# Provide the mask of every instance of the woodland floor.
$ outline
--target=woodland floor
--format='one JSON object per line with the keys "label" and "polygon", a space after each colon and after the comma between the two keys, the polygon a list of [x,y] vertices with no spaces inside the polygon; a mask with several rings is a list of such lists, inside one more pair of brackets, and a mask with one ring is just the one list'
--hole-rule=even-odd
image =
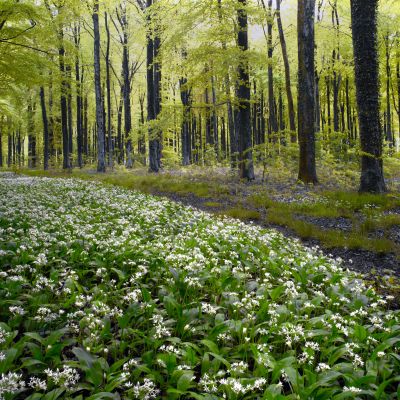
{"label": "woodland floor", "polygon": [[[256,171],[257,178],[253,183],[242,182],[226,167],[174,169],[166,169],[159,175],[149,174],[145,168],[136,168],[130,171],[116,170],[100,176],[92,169],[73,171],[72,175],[83,179],[96,180],[161,196],[219,215],[226,215],[269,228],[275,228],[289,238],[297,238],[308,247],[319,246],[323,253],[334,258],[341,258],[349,269],[362,273],[367,281],[373,284],[383,292],[400,292],[400,176],[399,160],[392,160],[388,168],[387,182],[390,191],[386,196],[360,195],[354,190],[357,186],[358,178],[357,173],[351,172],[351,168],[333,173],[329,165],[320,166],[320,183],[317,187],[300,184],[296,179],[291,167],[275,165],[264,177],[261,169]],[[45,175],[57,176],[70,175],[52,170]],[[42,171],[27,171],[22,172],[34,175],[44,175]]]}

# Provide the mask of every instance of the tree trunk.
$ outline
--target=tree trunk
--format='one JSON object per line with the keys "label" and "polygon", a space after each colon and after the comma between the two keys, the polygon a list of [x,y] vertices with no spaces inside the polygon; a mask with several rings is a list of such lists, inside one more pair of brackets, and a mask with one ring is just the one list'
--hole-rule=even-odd
{"label": "tree trunk", "polygon": [[298,131],[300,152],[299,171],[299,179],[305,183],[311,183],[315,184],[318,182],[316,170],[315,151],[315,125],[314,121],[315,111],[315,64],[314,55],[315,37],[314,28],[315,6],[315,0],[299,0],[298,7],[298,62],[299,66],[298,77]]}
{"label": "tree trunk", "polygon": [[377,16],[378,0],[351,0],[351,10],[356,86],[360,133],[362,155],[361,160],[361,175],[360,192],[368,192],[381,193],[385,191],[386,187],[383,174],[382,149],[382,133],[379,112],[379,71],[378,50]]}
{"label": "tree trunk", "polygon": [[[161,71],[161,65],[160,56],[161,46],[160,27],[156,25],[154,31],[154,43],[153,47],[154,51],[153,66],[154,92],[155,106],[154,106],[156,118],[158,118],[161,112],[161,102],[162,98],[161,93],[161,78],[162,80]],[[158,168],[161,169],[162,145],[162,132],[159,127],[157,130],[157,158]],[[153,0],[154,4],[157,0]]]}
{"label": "tree trunk", "polygon": [[291,86],[291,80],[289,59],[288,58],[286,42],[281,18],[281,4],[282,0],[276,0],[277,11],[277,23],[280,41],[282,51],[282,55],[284,63],[285,75],[285,79],[286,93],[288,105],[289,121],[289,126],[291,133],[291,142],[294,143],[297,141],[296,129],[295,118],[295,113],[293,97]]}
{"label": "tree trunk", "polygon": [[101,82],[100,59],[100,42],[99,19],[99,0],[94,0],[92,17],[93,21],[94,45],[94,79],[95,87],[96,109],[97,140],[97,172],[106,172],[105,153],[105,137],[103,113],[103,100],[101,90]]}
{"label": "tree trunk", "polygon": [[82,149],[83,147],[83,135],[82,112],[82,88],[80,72],[80,62],[79,58],[80,44],[80,26],[79,24],[74,27],[74,37],[76,53],[75,62],[75,70],[76,92],[76,113],[77,117],[76,121],[77,143],[77,157],[78,167],[81,168],[83,167]]}
{"label": "tree trunk", "polygon": [[44,146],[43,151],[44,166],[44,170],[48,170],[49,166],[49,132],[47,114],[46,106],[44,89],[42,85],[40,88],[40,93],[41,109],[42,113],[43,131],[43,142]]}
{"label": "tree trunk", "polygon": [[268,50],[268,92],[269,116],[272,133],[274,143],[277,139],[278,125],[275,105],[274,88],[273,58],[273,49],[274,51],[272,34],[273,26],[273,21],[274,17],[272,11],[272,0],[268,0],[268,19],[267,28]]}
{"label": "tree trunk", "polygon": [[28,138],[28,167],[31,168],[35,168],[36,166],[36,139],[34,121],[34,107],[32,104],[31,99],[30,102],[28,106]]}
{"label": "tree trunk", "polygon": [[141,157],[141,161],[143,165],[146,165],[146,146],[144,129],[145,121],[144,107],[145,95],[143,94],[139,94],[140,117],[140,136],[138,142],[138,153],[139,153]]}
{"label": "tree trunk", "polygon": [[105,60],[106,68],[106,80],[107,102],[107,128],[108,150],[108,166],[111,167],[113,166],[113,153],[112,132],[112,128],[111,119],[112,115],[111,106],[111,94],[110,71],[110,32],[108,22],[108,16],[107,12],[104,13],[106,33],[107,35]]}
{"label": "tree trunk", "polygon": [[121,20],[120,21],[123,32],[123,52],[122,63],[123,83],[124,115],[125,144],[126,148],[126,168],[133,168],[133,158],[132,153],[133,149],[131,135],[132,126],[131,113],[131,101],[130,94],[131,88],[130,73],[129,60],[128,37],[128,23],[126,11],[126,3],[122,8]]}
{"label": "tree trunk", "polygon": [[181,141],[182,161],[182,165],[186,166],[190,165],[191,159],[191,145],[190,122],[190,91],[187,86],[187,78],[180,78],[180,87],[181,99],[183,107],[182,125],[181,132]]}
{"label": "tree trunk", "polygon": [[12,136],[9,132],[8,135],[8,147],[7,160],[7,164],[8,168],[10,168],[12,164],[13,150],[13,143]]}
{"label": "tree trunk", "polygon": [[117,132],[118,154],[118,160],[119,164],[123,164],[124,160],[124,141],[122,135],[122,124],[123,102],[123,95],[124,91],[123,86],[121,88],[121,92],[119,100],[118,108],[117,121]]}
{"label": "tree trunk", "polygon": [[239,170],[240,178],[250,180],[255,180],[252,151],[251,130],[250,96],[251,98],[249,72],[247,54],[249,48],[248,43],[248,33],[247,0],[238,0],[238,36],[237,40],[238,46],[241,51],[241,57],[238,69],[237,97],[238,107],[237,114],[239,146]]}
{"label": "tree trunk", "polygon": [[386,129],[386,139],[389,144],[390,148],[394,147],[394,137],[392,127],[391,105],[390,100],[391,99],[390,94],[390,85],[391,81],[390,79],[391,75],[390,58],[390,50],[389,33],[387,33],[384,40],[385,42],[386,67],[386,113],[387,117],[386,124],[387,122]]}
{"label": "tree trunk", "polygon": [[316,132],[320,132],[321,130],[321,100],[319,86],[320,77],[317,71],[315,71],[315,116]]}
{"label": "tree trunk", "polygon": [[158,158],[159,140],[157,131],[150,125],[156,118],[156,114],[155,105],[156,101],[155,97],[154,78],[154,42],[151,27],[151,17],[149,8],[153,5],[153,0],[147,0],[147,56],[146,60],[147,80],[147,119],[149,123],[149,170],[156,173],[159,172],[160,167],[159,165]]}
{"label": "tree trunk", "polygon": [[59,49],[59,66],[61,77],[61,93],[60,98],[61,120],[62,137],[63,159],[63,169],[70,169],[71,167],[69,155],[68,125],[67,97],[67,85],[65,73],[65,51],[63,41],[63,28],[60,26],[59,37],[60,44]]}

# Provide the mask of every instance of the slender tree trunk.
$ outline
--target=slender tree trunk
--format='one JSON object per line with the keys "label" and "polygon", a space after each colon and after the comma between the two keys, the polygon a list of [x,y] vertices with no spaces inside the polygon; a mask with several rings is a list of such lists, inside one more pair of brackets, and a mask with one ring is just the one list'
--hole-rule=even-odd
{"label": "slender tree trunk", "polygon": [[355,74],[360,133],[362,155],[361,160],[361,175],[360,192],[366,192],[383,193],[386,189],[383,172],[382,151],[382,133],[379,112],[379,72],[377,19],[378,0],[351,0],[351,10],[354,54],[355,64]]}
{"label": "slender tree trunk", "polygon": [[151,28],[151,18],[149,8],[153,5],[153,0],[147,0],[147,20],[148,24],[147,29],[147,57],[146,61],[147,79],[147,119],[150,124],[149,127],[149,168],[151,172],[159,173],[158,153],[159,145],[158,132],[150,125],[156,118],[155,102],[156,102],[155,96],[154,79],[154,45],[153,36]]}
{"label": "slender tree trunk", "polygon": [[11,134],[9,132],[8,135],[8,147],[7,160],[7,164],[8,168],[10,168],[12,164],[13,150],[13,139]]}
{"label": "slender tree trunk", "polygon": [[72,119],[73,121],[72,112],[72,100],[71,83],[70,85],[71,79],[71,66],[67,64],[66,68],[67,76],[67,110],[68,132],[68,153],[70,166],[72,167],[73,163],[72,164],[73,148],[73,126]]}
{"label": "slender tree trunk", "polygon": [[139,97],[140,113],[140,136],[138,142],[138,153],[140,154],[143,165],[146,165],[146,145],[144,129],[145,121],[144,105],[145,99],[145,95],[140,93]]}
{"label": "slender tree trunk", "polygon": [[315,38],[314,29],[315,7],[315,0],[299,0],[298,7],[298,62],[299,66],[298,87],[298,131],[300,152],[299,173],[299,180],[308,183],[316,184],[318,182],[316,170],[315,149],[315,125],[314,121],[315,111],[315,65],[314,54]]}
{"label": "slender tree trunk", "polygon": [[326,92],[327,100],[327,116],[328,132],[328,136],[331,132],[332,123],[331,116],[331,85],[330,87],[331,80],[329,76],[327,76],[326,79],[326,86],[327,94]]}
{"label": "slender tree trunk", "polygon": [[34,121],[34,107],[30,99],[30,103],[28,106],[28,167],[31,168],[35,168],[36,166],[36,139]]}
{"label": "slender tree trunk", "polygon": [[249,48],[248,43],[248,29],[247,6],[247,0],[238,0],[238,26],[239,28],[237,42],[241,52],[241,57],[238,69],[237,99],[238,105],[237,115],[239,144],[239,171],[241,179],[254,180],[255,178],[252,152],[251,129],[250,100],[251,96],[250,87],[249,69],[248,65],[247,54]]}
{"label": "slender tree trunk", "polygon": [[281,4],[282,0],[276,0],[277,10],[277,23],[280,41],[282,51],[282,55],[284,63],[285,75],[285,82],[287,101],[288,105],[289,121],[289,126],[291,133],[291,142],[294,143],[297,141],[294,103],[291,85],[290,65],[288,57],[287,48],[281,17]]}
{"label": "slender tree trunk", "polygon": [[107,128],[108,150],[108,166],[111,167],[113,166],[113,154],[112,131],[112,127],[111,120],[112,115],[111,104],[111,93],[110,70],[110,32],[108,22],[108,16],[107,12],[104,13],[106,33],[107,35],[105,60],[106,68],[106,79],[107,101]]}
{"label": "slender tree trunk", "polygon": [[61,77],[61,93],[60,98],[61,120],[62,137],[63,159],[63,169],[70,169],[71,167],[69,155],[68,124],[67,97],[67,87],[65,65],[65,51],[63,41],[64,41],[63,36],[64,36],[62,27],[60,27],[59,34],[59,40],[60,44],[59,49],[59,66]]}
{"label": "slender tree trunk", "polygon": [[123,32],[123,56],[122,65],[123,81],[124,117],[125,142],[126,150],[126,168],[133,168],[133,156],[132,154],[133,148],[131,136],[132,125],[131,108],[131,99],[130,95],[131,87],[130,72],[129,59],[128,36],[128,23],[126,9],[126,3],[122,8],[121,20],[120,21]]}
{"label": "slender tree trunk", "polygon": [[105,137],[103,113],[103,100],[101,90],[101,82],[100,59],[100,42],[99,19],[99,0],[94,0],[92,17],[93,21],[94,43],[94,79],[95,87],[96,109],[97,140],[97,172],[106,172],[105,151]]}
{"label": "slender tree trunk", "polygon": [[273,28],[273,23],[274,17],[272,11],[272,0],[268,0],[268,21],[267,25],[268,51],[268,90],[269,112],[269,116],[272,133],[273,137],[273,141],[277,140],[278,125],[275,105],[274,88],[274,83],[273,60],[273,49],[274,51],[272,34]]}
{"label": "slender tree trunk", "polygon": [[394,137],[392,127],[391,105],[390,98],[391,100],[390,91],[391,76],[390,57],[390,50],[389,33],[387,33],[384,40],[385,42],[386,67],[386,109],[387,121],[386,128],[386,140],[388,141],[390,148],[394,147]]}
{"label": "slender tree trunk", "polygon": [[83,147],[83,135],[82,112],[82,88],[80,72],[80,62],[79,58],[80,44],[80,26],[79,24],[74,27],[74,37],[76,53],[75,62],[75,70],[76,92],[76,121],[77,143],[77,157],[78,167],[81,168],[83,167],[82,149]]}
{"label": "slender tree trunk", "polygon": [[190,123],[190,91],[187,86],[187,78],[180,78],[180,85],[181,99],[183,107],[183,117],[181,132],[181,142],[182,160],[182,164],[185,166],[190,165],[191,159],[191,146]]}
{"label": "slender tree trunk", "polygon": [[353,133],[351,115],[350,97],[349,90],[349,79],[347,76],[346,81],[346,86],[345,84],[346,90],[345,96],[346,98],[346,114],[347,126],[349,137],[352,141],[354,139],[353,137]]}
{"label": "slender tree trunk", "polygon": [[43,129],[43,142],[44,146],[43,150],[44,166],[44,170],[48,170],[49,166],[49,133],[48,122],[46,106],[45,98],[45,94],[43,86],[41,86],[40,89],[40,98],[42,115]]}
{"label": "slender tree trunk", "polygon": [[213,140],[215,148],[215,152],[217,156],[218,161],[219,159],[219,145],[218,124],[218,118],[216,110],[216,105],[217,101],[215,85],[215,78],[212,74],[211,78],[212,100],[212,106],[213,104],[212,113],[212,118],[213,136]]}
{"label": "slender tree trunk", "polygon": [[123,102],[123,94],[124,90],[122,85],[121,90],[121,92],[119,101],[117,119],[117,131],[118,153],[118,160],[119,164],[123,164],[124,160],[124,143],[122,135],[122,124]]}
{"label": "slender tree trunk", "polygon": [[[160,57],[161,45],[160,28],[157,23],[154,29],[154,42],[153,46],[154,51],[153,66],[154,92],[155,106],[154,106],[156,118],[158,118],[161,112],[161,102],[162,98],[161,87],[162,74]],[[161,169],[162,147],[162,132],[159,127],[157,130],[157,158],[158,168]],[[152,0],[154,4],[158,0]]]}
{"label": "slender tree trunk", "polygon": [[320,77],[317,71],[315,71],[315,116],[316,132],[320,132],[321,130],[321,100],[319,87]]}

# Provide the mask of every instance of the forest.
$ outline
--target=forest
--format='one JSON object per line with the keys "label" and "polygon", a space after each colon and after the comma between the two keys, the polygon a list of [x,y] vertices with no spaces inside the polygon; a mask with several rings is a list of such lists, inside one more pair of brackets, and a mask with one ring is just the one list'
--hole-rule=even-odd
{"label": "forest", "polygon": [[400,2],[396,0],[0,0],[0,400],[197,399],[400,400]]}

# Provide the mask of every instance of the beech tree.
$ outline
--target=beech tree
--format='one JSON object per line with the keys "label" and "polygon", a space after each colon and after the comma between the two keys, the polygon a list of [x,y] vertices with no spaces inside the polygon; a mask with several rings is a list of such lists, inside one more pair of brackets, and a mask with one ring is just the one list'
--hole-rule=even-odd
{"label": "beech tree", "polygon": [[299,179],[305,183],[310,183],[315,184],[318,182],[316,170],[315,149],[315,125],[314,121],[315,109],[315,69],[314,50],[315,42],[314,29],[315,7],[315,0],[299,0],[298,5],[298,110],[298,133],[300,153],[299,168]]}
{"label": "beech tree", "polygon": [[360,192],[383,193],[386,189],[383,173],[382,146],[383,141],[382,130],[379,112],[380,107],[379,96],[379,72],[378,53],[377,16],[378,0],[351,0],[351,13],[354,53],[355,76],[360,130],[361,150],[361,175]]}
{"label": "beech tree", "polygon": [[247,0],[238,0],[238,9],[237,13],[238,29],[238,36],[237,40],[238,46],[241,51],[241,57],[238,68],[237,99],[238,106],[237,113],[237,118],[239,145],[239,174],[242,179],[254,180],[254,169],[252,151],[251,131],[250,98],[250,85],[249,70],[247,54],[249,48],[248,39],[248,22],[246,6],[247,6]]}
{"label": "beech tree", "polygon": [[103,99],[101,89],[101,81],[100,58],[100,41],[99,18],[99,0],[94,0],[92,17],[93,21],[94,45],[94,75],[96,107],[97,144],[97,172],[106,172],[105,149],[105,136],[103,110]]}

